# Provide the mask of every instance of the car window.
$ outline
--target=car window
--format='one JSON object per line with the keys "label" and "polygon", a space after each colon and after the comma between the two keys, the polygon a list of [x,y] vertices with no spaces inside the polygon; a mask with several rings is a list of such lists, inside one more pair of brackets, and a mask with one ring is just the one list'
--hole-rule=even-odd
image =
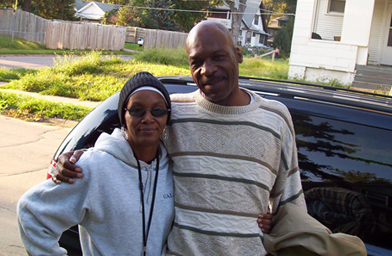
{"label": "car window", "polygon": [[392,130],[382,129],[365,125],[308,115],[292,114],[296,133],[299,164],[309,213],[328,227],[334,232],[342,232],[359,236],[364,242],[381,246],[392,250],[392,245],[387,242],[392,235]]}

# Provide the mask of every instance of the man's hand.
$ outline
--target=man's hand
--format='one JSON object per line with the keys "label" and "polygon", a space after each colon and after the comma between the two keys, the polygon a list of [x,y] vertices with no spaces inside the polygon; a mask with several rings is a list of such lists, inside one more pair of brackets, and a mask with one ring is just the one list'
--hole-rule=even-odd
{"label": "man's hand", "polygon": [[53,180],[56,184],[60,184],[61,182],[74,183],[74,179],[72,178],[82,178],[83,176],[81,168],[76,165],[75,164],[83,153],[83,151],[79,150],[75,151],[73,151],[64,153],[59,156],[58,161],[56,165],[56,169],[55,173],[52,178]]}
{"label": "man's hand", "polygon": [[273,220],[273,215],[269,213],[265,213],[267,214],[262,214],[258,216],[257,222],[259,226],[260,229],[261,227],[262,232],[267,234],[270,233],[271,229],[272,229],[273,223],[272,218]]}

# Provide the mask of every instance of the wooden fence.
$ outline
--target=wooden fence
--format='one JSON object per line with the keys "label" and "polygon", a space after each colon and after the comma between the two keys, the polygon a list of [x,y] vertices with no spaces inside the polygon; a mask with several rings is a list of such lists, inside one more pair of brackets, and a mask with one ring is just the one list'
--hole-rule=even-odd
{"label": "wooden fence", "polygon": [[47,25],[50,21],[47,20],[33,14],[19,10],[14,11],[13,9],[0,9],[0,35],[10,36],[14,37],[23,38],[23,39],[41,44],[45,44],[45,37]]}
{"label": "wooden fence", "polygon": [[0,35],[12,36],[24,39],[41,44],[45,44],[48,48],[55,49],[76,49],[113,50],[117,51],[124,48],[126,32],[126,27],[114,26],[108,26],[96,24],[74,22],[56,21],[47,20],[33,14],[19,10],[7,9],[0,9]]}
{"label": "wooden fence", "polygon": [[47,20],[28,12],[10,9],[0,9],[0,35],[14,36],[41,44],[45,44],[48,48],[55,49],[76,49],[113,50],[117,51],[123,49],[125,42],[136,43],[139,37],[144,37],[144,48],[184,48],[187,35],[187,33],[131,27],[111,26],[98,24]]}
{"label": "wooden fence", "polygon": [[145,34],[143,46],[145,48],[185,48],[185,44],[188,33],[185,33],[170,31],[158,30],[150,29],[146,29]]}
{"label": "wooden fence", "polygon": [[126,32],[126,37],[125,42],[127,43],[131,43],[136,44],[139,37],[143,37],[144,39],[145,33],[145,29],[137,27],[127,27]]}
{"label": "wooden fence", "polygon": [[53,49],[85,49],[102,50],[100,49],[118,51],[124,48],[126,33],[126,27],[101,25],[97,24],[80,23],[70,22],[50,22],[47,27],[45,44],[48,48]]}

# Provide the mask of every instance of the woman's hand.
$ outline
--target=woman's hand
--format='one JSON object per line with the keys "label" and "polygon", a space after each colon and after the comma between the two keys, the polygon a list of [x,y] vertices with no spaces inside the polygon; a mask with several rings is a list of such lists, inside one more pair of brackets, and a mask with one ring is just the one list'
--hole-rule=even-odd
{"label": "woman's hand", "polygon": [[269,213],[264,214],[260,214],[257,220],[257,222],[260,229],[261,227],[262,232],[267,234],[270,233],[271,230],[273,226],[273,215],[268,212]]}

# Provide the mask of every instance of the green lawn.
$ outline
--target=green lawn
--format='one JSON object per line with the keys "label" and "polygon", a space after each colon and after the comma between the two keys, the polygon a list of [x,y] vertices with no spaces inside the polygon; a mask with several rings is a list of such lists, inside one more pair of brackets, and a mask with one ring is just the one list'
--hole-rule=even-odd
{"label": "green lawn", "polygon": [[[72,50],[66,49],[62,50],[58,49],[48,49],[46,46],[35,43],[19,38],[14,37],[12,41],[12,36],[0,36],[0,54],[26,54],[24,55],[33,54],[54,54],[61,55],[66,54],[83,55],[91,51],[89,50]],[[105,55],[111,55],[109,54],[120,55],[118,54],[125,55],[132,55],[132,53],[125,51],[112,51],[102,50],[101,53]]]}
{"label": "green lawn", "polygon": [[[12,44],[9,37],[0,37],[0,53],[21,53],[26,54],[33,53],[58,54],[53,67],[42,69],[0,69],[0,81],[9,82],[0,87],[0,89],[12,89],[39,93],[49,95],[65,96],[83,100],[102,101],[121,89],[125,82],[134,74],[141,71],[147,71],[156,76],[190,76],[190,73],[186,51],[182,49],[153,49],[145,50],[137,44],[125,44],[126,48],[131,50],[134,57],[131,61],[125,61],[113,54],[110,58],[100,58],[107,51],[68,51],[50,50],[43,46],[23,40],[15,38]],[[79,120],[90,110],[68,106],[39,99],[27,98],[3,91],[0,95],[0,110],[2,114],[31,119],[56,117],[74,120]],[[287,79],[288,62],[283,59],[272,63],[270,59],[262,59],[244,58],[244,62],[240,66],[240,75],[281,79]],[[82,58],[73,58],[74,55],[82,55]]]}

